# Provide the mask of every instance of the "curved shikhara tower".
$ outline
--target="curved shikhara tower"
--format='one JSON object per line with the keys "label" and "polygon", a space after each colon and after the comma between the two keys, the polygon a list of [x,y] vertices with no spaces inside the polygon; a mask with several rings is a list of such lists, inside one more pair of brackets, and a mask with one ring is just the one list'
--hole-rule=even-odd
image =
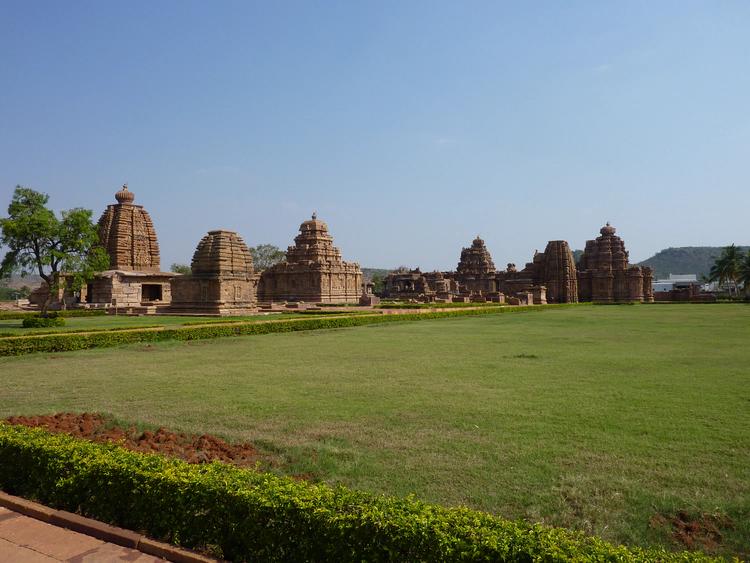
{"label": "curved shikhara tower", "polygon": [[175,274],[160,271],[160,258],[159,247],[152,219],[142,206],[133,204],[135,196],[126,185],[114,195],[118,203],[108,206],[98,221],[100,243],[110,257],[109,269],[89,281],[81,292],[80,301],[88,303],[90,307],[105,308],[115,306],[126,312],[153,313],[155,307],[167,305],[171,298],[169,281]]}
{"label": "curved shikhara tower", "polygon": [[152,220],[147,211],[141,205],[132,205],[135,197],[133,192],[129,191],[126,184],[114,195],[118,203],[109,205],[98,221],[100,242],[110,257],[110,270],[156,272],[160,271],[160,258],[158,242]]}

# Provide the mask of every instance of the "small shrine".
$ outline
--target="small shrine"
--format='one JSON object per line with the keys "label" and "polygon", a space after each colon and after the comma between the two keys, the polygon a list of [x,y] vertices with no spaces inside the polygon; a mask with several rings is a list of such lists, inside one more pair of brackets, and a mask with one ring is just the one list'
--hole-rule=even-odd
{"label": "small shrine", "polygon": [[169,313],[195,314],[230,315],[250,314],[257,310],[257,301],[255,291],[257,281],[249,248],[235,232],[226,230],[212,230],[198,244],[191,263],[191,274],[173,277],[170,283],[172,299],[169,309]]}

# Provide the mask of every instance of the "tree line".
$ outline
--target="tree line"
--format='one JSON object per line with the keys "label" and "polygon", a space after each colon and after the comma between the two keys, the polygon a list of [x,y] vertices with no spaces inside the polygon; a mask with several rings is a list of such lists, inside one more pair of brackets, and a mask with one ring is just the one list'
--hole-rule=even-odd
{"label": "tree line", "polygon": [[743,254],[742,249],[734,244],[723,248],[720,256],[714,257],[716,260],[709,273],[708,280],[712,282],[718,282],[719,286],[727,285],[729,297],[739,297],[740,286],[744,287],[746,295],[750,284],[750,250]]}

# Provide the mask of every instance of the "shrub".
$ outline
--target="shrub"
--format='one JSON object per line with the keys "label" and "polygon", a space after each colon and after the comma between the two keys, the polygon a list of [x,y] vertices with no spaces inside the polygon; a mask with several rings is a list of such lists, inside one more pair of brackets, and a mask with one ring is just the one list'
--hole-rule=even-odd
{"label": "shrub", "polygon": [[220,464],[191,465],[181,461],[123,450],[115,445],[79,441],[67,435],[0,423],[0,486],[9,493],[36,499],[53,507],[74,512],[189,547],[210,551],[230,561],[281,562],[313,561],[420,562],[570,562],[575,561],[689,563],[719,561],[697,553],[672,554],[663,550],[616,547],[594,537],[585,537],[580,533],[523,522],[510,522],[464,507],[446,508],[417,501],[300,482]]}
{"label": "shrub", "polygon": [[27,317],[23,319],[22,324],[23,328],[36,328],[57,327],[65,325],[65,318],[61,316],[53,315],[46,317],[40,317],[36,316],[32,317]]}
{"label": "shrub", "polygon": [[[80,317],[103,316],[107,314],[107,311],[102,309],[73,309],[75,310],[56,311],[57,316],[66,317]],[[5,320],[22,319],[30,317],[38,316],[38,313],[32,312],[6,311],[2,311],[0,314],[0,320]]]}

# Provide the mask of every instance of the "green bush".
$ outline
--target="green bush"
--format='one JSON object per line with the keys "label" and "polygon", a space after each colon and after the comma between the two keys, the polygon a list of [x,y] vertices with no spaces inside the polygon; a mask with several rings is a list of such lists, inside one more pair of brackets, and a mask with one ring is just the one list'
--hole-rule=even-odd
{"label": "green bush", "polygon": [[22,322],[23,328],[36,328],[57,327],[65,325],[65,318],[61,316],[53,315],[46,317],[41,317],[37,316],[24,318]]}
{"label": "green bush", "polygon": [[719,561],[697,553],[674,554],[661,550],[629,549],[563,529],[520,522],[509,522],[465,507],[445,508],[416,501],[312,484],[236,468],[218,463],[199,465],[124,450],[114,445],[80,441],[66,435],[0,423],[0,487],[10,494],[31,498],[53,507],[78,513],[188,547],[206,550],[231,561],[275,562],[322,561],[350,562],[578,562],[700,562]]}
{"label": "green bush", "polygon": [[[69,318],[72,317],[80,317],[103,316],[107,314],[106,310],[98,309],[73,309],[75,310],[56,311],[57,316]],[[0,320],[5,320],[22,319],[30,317],[38,316],[39,313],[33,312],[4,311],[0,313]]]}

